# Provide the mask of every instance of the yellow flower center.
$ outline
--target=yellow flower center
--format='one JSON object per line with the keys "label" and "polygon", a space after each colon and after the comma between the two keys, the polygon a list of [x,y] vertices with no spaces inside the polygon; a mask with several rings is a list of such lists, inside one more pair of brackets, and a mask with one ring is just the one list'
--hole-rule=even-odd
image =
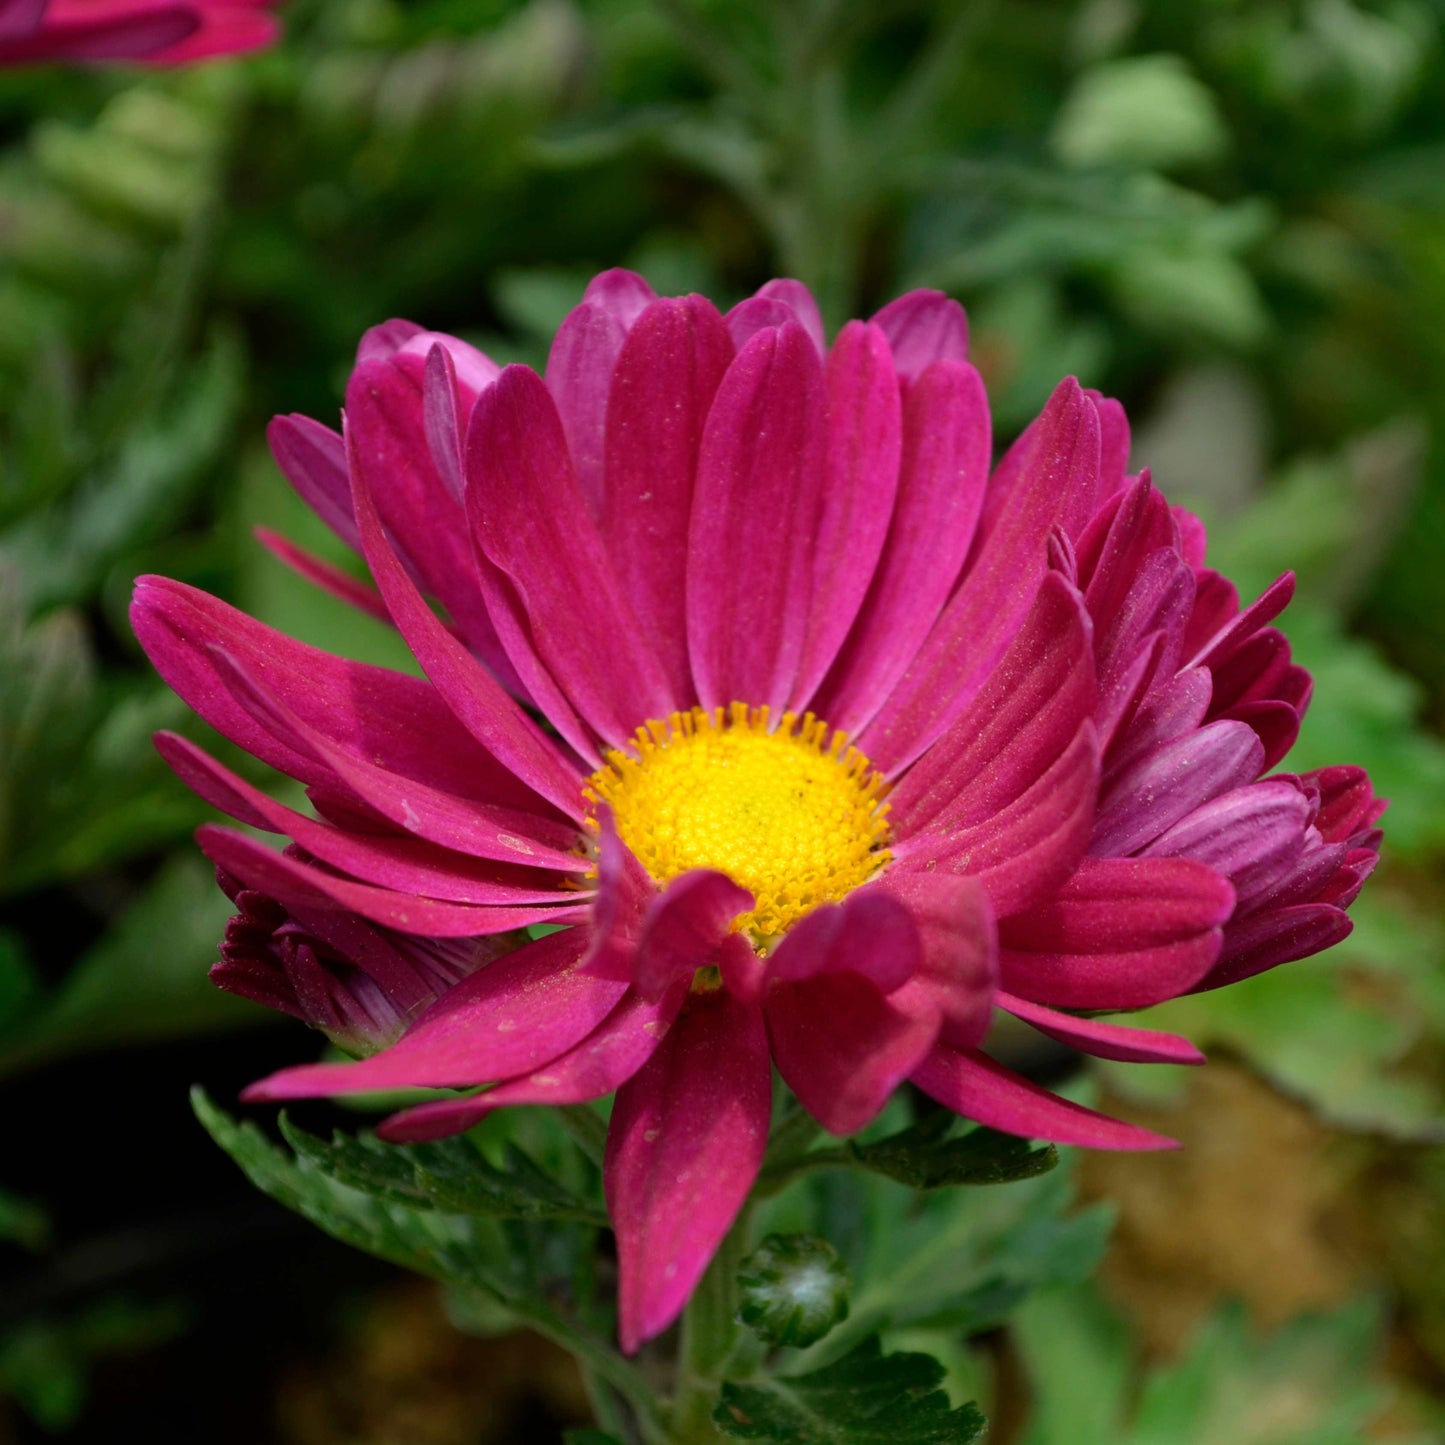
{"label": "yellow flower center", "polygon": [[729,708],[673,714],[665,721],[649,721],[635,733],[634,752],[609,751],[604,767],[590,777],[583,791],[592,804],[611,807],[620,836],[656,882],[665,882],[692,869],[720,870],[755,895],[756,906],[733,922],[763,948],[811,909],[840,899],[878,872],[889,860],[884,780],[842,732],[834,732],[811,714],[785,713],[772,729],[768,710],[734,702]]}

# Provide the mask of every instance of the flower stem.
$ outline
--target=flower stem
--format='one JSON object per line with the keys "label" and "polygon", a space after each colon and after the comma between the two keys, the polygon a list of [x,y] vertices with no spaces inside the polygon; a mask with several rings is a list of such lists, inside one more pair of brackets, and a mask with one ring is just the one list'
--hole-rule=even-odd
{"label": "flower stem", "polygon": [[747,1247],[750,1208],[745,1205],[693,1294],[682,1319],[676,1390],[670,1415],[671,1439],[678,1445],[711,1445],[720,1438],[711,1418],[719,1392],[722,1369],[732,1351],[737,1333],[737,1272]]}

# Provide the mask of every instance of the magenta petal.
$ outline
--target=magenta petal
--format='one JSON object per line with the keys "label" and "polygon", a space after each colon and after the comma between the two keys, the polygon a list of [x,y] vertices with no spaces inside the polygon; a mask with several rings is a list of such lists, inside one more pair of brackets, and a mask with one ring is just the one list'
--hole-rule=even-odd
{"label": "magenta petal", "polygon": [[[576,853],[579,835],[573,826],[534,814],[490,806],[429,788],[370,762],[359,752],[341,749],[258,685],[254,677],[219,646],[212,649],[217,669],[238,701],[260,723],[281,734],[331,769],[336,778],[362,807],[344,806],[344,816],[332,805],[331,819],[364,833],[374,831],[377,818],[429,842],[460,853],[576,872],[584,865]],[[216,799],[199,787],[193,777],[186,780],[212,802]],[[328,796],[324,788],[312,798]]]}
{"label": "magenta petal", "polygon": [[1205,802],[1256,778],[1265,753],[1253,731],[1241,723],[1217,722],[1161,746],[1130,767],[1115,774],[1101,797],[1089,851],[1096,856],[1125,856],[1144,848]]}
{"label": "magenta petal", "polygon": [[613,370],[629,329],[655,296],[650,286],[634,273],[616,270],[600,274],[588,286],[581,304],[568,315],[554,339],[546,366],[546,384],[554,399],[574,467],[577,486],[593,518],[600,515],[605,481],[605,428]]}
{"label": "magenta petal", "polygon": [[797,279],[779,278],[765,283],[756,294],[759,298],[778,301],[789,308],[794,318],[802,325],[821,355],[828,351],[822,317],[817,301],[808,287]]}
{"label": "magenta petal", "polygon": [[195,835],[204,853],[247,887],[299,908],[338,907],[396,931],[442,938],[470,937],[496,934],[537,923],[567,923],[588,915],[586,902],[560,907],[556,905],[475,906],[437,901],[352,881],[273,850],[246,835],[214,825],[202,825]]}
{"label": "magenta petal", "polygon": [[[334,786],[338,779],[303,740],[262,724],[234,694],[229,680],[221,675],[216,647],[236,659],[249,675],[265,679],[268,693],[347,755],[370,759],[372,767],[466,798],[481,798],[510,807],[537,807],[537,795],[507,767],[483,749],[447,707],[436,688],[415,677],[342,659],[291,639],[197,589],[164,578],[142,577],[137,582],[131,616],[136,635],[162,677],[202,718],[248,752],[302,782]],[[557,760],[567,782],[568,811],[578,810],[577,776]],[[535,728],[508,697],[505,702],[535,734]],[[436,622],[449,643],[465,656],[459,644]],[[479,666],[468,656],[466,664],[480,674]],[[538,746],[549,747],[537,732]]]}
{"label": "magenta petal", "polygon": [[1142,1007],[1177,996],[1197,984],[1215,963],[1220,947],[1221,927],[1233,911],[1235,893],[1226,879],[1199,863],[1173,858],[1089,859],[1048,903],[1000,921],[1000,979],[1006,991],[1056,1007],[1105,1010]]}
{"label": "magenta petal", "polygon": [[886,342],[878,329],[851,321],[842,331],[827,360],[825,375],[828,424],[821,511],[812,553],[811,606],[800,669],[790,702],[794,711],[807,707],[859,613],[883,549],[899,484],[902,424],[898,384]]}
{"label": "magenta petal", "polygon": [[931,366],[909,390],[902,414],[902,448],[896,498],[883,548],[855,625],[842,648],[833,673],[818,694],[818,710],[836,726],[853,730],[876,712],[915,656],[951,592],[967,557],[981,510],[991,457],[991,422],[982,380],[972,367],[957,361]]}
{"label": "magenta petal", "polygon": [[[561,892],[557,880],[542,871],[499,868],[497,862],[539,862],[542,848],[514,838],[515,847],[477,854],[448,851],[413,838],[347,831],[308,817],[273,800],[182,737],[162,731],[155,739],[158,750],[181,779],[202,797],[246,824],[290,836],[317,860],[362,881],[393,890],[446,901],[481,905],[576,901],[576,891]],[[577,871],[578,859],[563,854],[558,861],[569,872]]]}
{"label": "magenta petal", "polygon": [[644,997],[655,998],[679,980],[690,981],[696,969],[715,964],[718,951],[738,915],[754,906],[755,896],[722,873],[708,870],[696,870],[678,876],[649,901],[636,957],[634,985]]}
{"label": "magenta petal", "polygon": [[980,1043],[988,1030],[997,971],[996,927],[988,899],[976,880],[942,873],[903,874],[892,869],[875,887],[902,901],[917,930],[922,951],[915,977],[890,997],[894,1003],[910,1006],[909,990],[925,992],[941,1019],[944,1037],[962,1047]]}
{"label": "magenta petal", "polygon": [[647,907],[657,892],[655,883],[619,835],[612,812],[604,805],[598,808],[599,838],[597,853],[597,894],[592,913],[593,938],[583,966],[587,972],[613,981],[630,982],[636,969],[636,951]]}
{"label": "magenta petal", "polygon": [[467,437],[468,513],[476,542],[491,567],[483,568],[483,584],[500,634],[524,685],[583,756],[589,753],[588,739],[572,736],[550,706],[546,687],[539,687],[531,658],[518,653],[519,640],[504,624],[494,570],[505,578],[505,595],[519,605],[532,653],[573,709],[609,744],[623,745],[644,719],[665,717],[678,705],[657,659],[645,641],[608,560],[600,534],[579,493],[556,409],[542,380],[524,366],[509,366],[477,403]]}
{"label": "magenta petal", "polygon": [[923,830],[958,829],[983,823],[1030,788],[1068,747],[1093,711],[1096,696],[1088,620],[1075,590],[1056,573],[1044,578],[1029,614],[999,665],[948,729],[903,777],[890,796],[894,826],[901,839]]}
{"label": "magenta petal", "polygon": [[487,752],[566,815],[580,821],[583,812],[579,777],[551,742],[506,691],[461,645],[426,603],[391,548],[374,505],[364,472],[359,468],[353,472],[355,506],[367,561],[391,614],[411,650],[456,718]]}
{"label": "magenta petal", "polygon": [[968,325],[963,306],[940,291],[921,289],[907,293],[887,304],[871,320],[889,340],[898,374],[909,381],[915,380],[934,362],[939,360],[964,361],[968,351]]}
{"label": "magenta petal", "polygon": [[418,584],[440,601],[469,647],[514,691],[516,681],[484,601],[460,503],[435,465],[427,435],[421,382],[395,361],[373,360],[359,365],[349,380],[346,394],[345,435],[349,468],[361,476],[397,552]]}
{"label": "magenta petal", "polygon": [[1228,925],[1219,961],[1193,988],[1193,993],[1228,985],[1290,961],[1307,957],[1334,946],[1350,934],[1354,924],[1342,908],[1329,903],[1306,903],[1270,910]]}
{"label": "magenta petal", "polygon": [[721,383],[704,431],[688,540],[686,609],[690,658],[699,699],[707,710],[737,701],[784,710],[796,676],[806,626],[811,547],[816,526],[822,470],[823,416],[822,367],[816,350],[799,324],[759,332],[737,356]]}
{"label": "magenta petal", "polygon": [[619,1262],[619,1333],[622,1349],[630,1354],[676,1319],[747,1197],[765,1152],[771,1107],[771,1072],[762,1015],[720,989],[689,995],[684,1010],[648,1063],[618,1091],[609,1129],[604,1175],[609,1213],[616,1233]]}
{"label": "magenta petal", "polygon": [[1086,851],[1094,814],[1098,772],[1097,751],[1092,724],[1086,722],[1064,753],[1024,793],[982,821],[956,827],[946,820],[898,844],[891,875],[967,875],[983,888],[997,917],[1023,911],[1048,897],[1073,873]]}
{"label": "magenta petal", "polygon": [[1212,636],[1200,644],[1197,651],[1186,665],[1218,666],[1225,662],[1243,642],[1278,617],[1292,599],[1296,585],[1295,574],[1287,571],[1278,578],[1248,607],[1221,624]]}
{"label": "magenta petal", "polygon": [[814,909],[790,929],[767,958],[766,978],[769,985],[796,982],[832,973],[851,972],[868,979],[883,993],[891,993],[914,976],[922,960],[922,945],[918,927],[906,905],[886,889],[867,886],[849,895],[841,904],[824,905]]}
{"label": "magenta petal", "polygon": [[384,602],[374,587],[353,577],[268,528],[256,527],[255,536],[277,559],[315,586],[367,614],[389,627],[394,625]]}
{"label": "magenta petal", "polygon": [[996,1000],[999,1007],[1028,1023],[1046,1035],[1093,1056],[1124,1062],[1185,1064],[1196,1065],[1206,1062],[1204,1055],[1187,1039],[1160,1031],[1122,1026],[1060,1012],[1000,991]]}
{"label": "magenta petal", "polygon": [[855,973],[842,972],[774,985],[767,991],[764,1008],[774,1063],[801,1103],[830,1133],[841,1136],[857,1132],[877,1115],[897,1087],[919,1063],[939,1035],[938,1013],[924,1009],[909,1012],[894,1006],[871,981]]}
{"label": "magenta petal", "polygon": [[1048,537],[1055,523],[1094,494],[1099,466],[1099,424],[1095,407],[1071,378],[1060,384],[1044,411],[1005,456],[991,482],[990,495],[998,499],[962,581],[895,690],[861,735],[860,744],[876,764],[892,771],[906,766],[943,734],[988,680],[1034,602],[1046,566]]}
{"label": "magenta petal", "polygon": [[364,1061],[307,1065],[285,1069],[249,1087],[243,1096],[247,1101],[301,1098],[406,1087],[463,1087],[530,1073],[570,1049],[600,1024],[620,1001],[626,986],[589,977],[578,966],[587,941],[584,929],[571,929],[536,940],[480,969],[449,989],[390,1047]]}
{"label": "magenta petal", "polygon": [[718,312],[703,297],[655,301],[643,312],[622,347],[613,376],[606,425],[606,484],[601,504],[600,531],[623,593],[664,668],[674,697],[685,707],[695,700],[688,660],[685,601],[687,540],[695,477],[703,430],[715,393],[733,355],[733,346]]}
{"label": "magenta petal", "polygon": [[1178,1147],[1173,1140],[1059,1098],[1009,1070],[979,1051],[961,1052],[938,1045],[911,1076],[914,1083],[927,1094],[964,1117],[1006,1133],[1060,1143],[1115,1150],[1152,1150]]}
{"label": "magenta petal", "polygon": [[635,993],[627,994],[602,1023],[581,1042],[528,1075],[511,1079],[480,1095],[423,1104],[393,1115],[377,1128],[378,1136],[393,1142],[414,1142],[444,1137],[468,1129],[498,1108],[516,1105],[560,1105],[586,1102],[613,1092],[641,1069],[662,1041],[686,998],[687,986],[678,983],[658,1000],[648,1002]]}
{"label": "magenta petal", "polygon": [[297,492],[325,524],[346,544],[359,552],[360,542],[352,507],[351,490],[342,438],[337,432],[303,415],[276,416],[268,426],[267,437],[277,465]]}

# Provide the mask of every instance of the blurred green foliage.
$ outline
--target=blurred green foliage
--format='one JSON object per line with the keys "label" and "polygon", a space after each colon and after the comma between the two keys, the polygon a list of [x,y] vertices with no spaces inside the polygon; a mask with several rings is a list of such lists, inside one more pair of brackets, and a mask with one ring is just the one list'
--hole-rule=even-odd
{"label": "blurred green foliage", "polygon": [[[1319,686],[1294,765],[1362,762],[1393,800],[1384,868],[1357,908],[1357,933],[1330,956],[1158,1011],[1158,1022],[1238,1053],[1339,1126],[1382,1141],[1439,1139],[1445,1121],[1445,404],[1445,15],[1432,0],[655,0],[295,0],[284,46],[249,61],[170,75],[55,71],[0,74],[0,1070],[258,1016],[211,991],[204,976],[226,908],[185,839],[204,813],[163,770],[147,741],[155,727],[184,725],[183,710],[145,667],[123,618],[131,577],[148,569],[185,577],[335,651],[400,664],[395,638],[286,575],[246,534],[262,521],[341,561],[336,545],[284,489],[260,442],[273,411],[333,417],[357,336],[390,314],[461,333],[503,358],[541,361],[550,332],[594,269],[628,263],[665,291],[703,289],[726,303],[776,273],[808,280],[833,324],[912,285],[943,286],[965,301],[1002,432],[1018,429],[1066,371],[1125,399],[1136,426],[1135,459],[1209,520],[1215,555],[1248,592],[1292,565],[1302,589],[1284,624]],[[941,1354],[952,1386],[976,1367],[960,1342],[1014,1298],[1006,1260],[980,1275],[976,1316],[931,1320],[925,1276],[900,1314],[904,1253],[876,1262],[843,1249],[860,1287],[846,1330]],[[1098,1351],[1103,1380],[1135,1376],[1115,1326],[1085,1306],[1024,1315],[1023,1350]],[[1264,1347],[1281,1372],[1382,1327],[1359,1313]],[[1201,1354],[1153,1381],[1121,1439],[1154,1440]],[[1254,1346],[1228,1316],[1197,1347],[1248,1375]],[[1340,1404],[1279,1441],[1344,1440],[1357,1416],[1343,1383]],[[843,1241],[862,1206],[839,1196],[825,1220],[780,1221]],[[60,1358],[45,1335],[0,1347],[6,1380],[26,1358]],[[37,1415],[62,1418],[64,1370],[28,1390]],[[1445,1187],[1409,1153],[1404,1164],[1438,1218]],[[36,1218],[5,1195],[3,1228],[34,1244]],[[1445,1367],[1439,1329],[1414,1346]],[[1134,1067],[1115,1081],[1137,1091],[1152,1076]],[[1121,1432],[1121,1393],[1099,1407]]]}

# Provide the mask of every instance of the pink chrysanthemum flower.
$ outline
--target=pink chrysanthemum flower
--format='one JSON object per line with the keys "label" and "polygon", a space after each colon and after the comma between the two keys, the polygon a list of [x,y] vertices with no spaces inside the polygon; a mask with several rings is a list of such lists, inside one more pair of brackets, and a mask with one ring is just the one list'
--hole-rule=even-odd
{"label": "pink chrysanthemum flower", "polygon": [[0,67],[58,61],[81,62],[137,62],[157,66],[169,66],[253,50],[273,43],[278,34],[277,22],[267,9],[272,0],[0,0]]}
{"label": "pink chrysanthemum flower", "polygon": [[[1329,946],[1350,928],[1344,911],[1376,859],[1378,803],[1359,769],[1264,777],[1292,744],[1309,686],[1271,622],[1290,596],[1286,577],[1249,608],[1204,562],[1201,527],[1127,470],[1128,432],[1121,407],[1066,380],[996,467],[985,388],[966,356],[964,312],[938,293],[911,293],[826,344],[815,304],[797,282],[775,282],[723,318],[704,298],[657,299],[639,277],[600,275],[558,333],[544,378],[402,322],[369,333],[347,391],[343,436],[301,416],[277,419],[271,438],[280,467],[332,528],[367,559],[376,591],[272,536],[270,546],[308,577],[398,626],[429,681],[349,662],[301,645],[181,583],[144,578],[133,610],[137,633],[167,681],[223,734],[307,786],[317,817],[282,806],[179,737],[161,737],[162,752],[195,791],[242,822],[294,840],[283,854],[224,827],[200,835],[243,906],[219,978],[354,1041],[393,1044],[361,1062],[290,1068],[252,1087],[253,1100],[410,1086],[493,1089],[409,1108],[381,1125],[391,1140],[438,1138],[506,1104],[582,1102],[616,1091],[604,1177],[620,1255],[620,1337],[630,1350],[675,1318],[751,1188],[768,1137],[772,1064],[825,1129],[844,1135],[866,1125],[905,1079],[969,1118],[1022,1135],[1113,1148],[1160,1148],[1170,1141],[1058,1098],[993,1061],[982,1047],[995,1007],[1091,1054],[1123,1060],[1198,1062],[1186,1040],[1091,1017],[1211,987]],[[494,958],[477,943],[538,923],[563,927]]]}

